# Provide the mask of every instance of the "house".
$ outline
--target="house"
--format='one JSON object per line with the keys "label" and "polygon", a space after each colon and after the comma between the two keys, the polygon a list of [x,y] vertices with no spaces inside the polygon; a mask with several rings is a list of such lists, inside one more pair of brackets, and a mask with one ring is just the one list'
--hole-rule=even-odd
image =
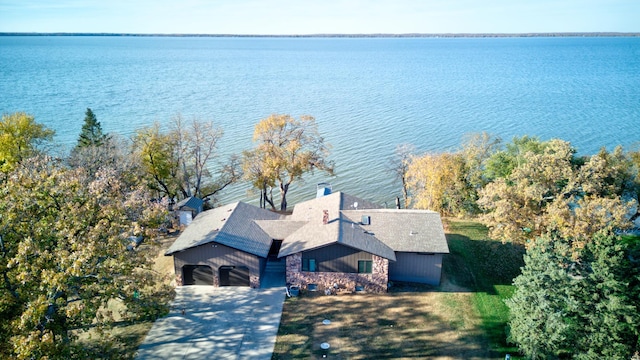
{"label": "house", "polygon": [[186,198],[179,202],[174,206],[180,225],[189,225],[196,216],[203,211],[204,200],[192,196]]}
{"label": "house", "polygon": [[374,203],[340,192],[322,191],[317,198],[297,204],[291,215],[282,215],[240,202],[204,212],[191,224],[169,249],[165,255],[173,255],[178,284],[243,285],[258,287],[268,263],[279,263],[283,265],[287,283],[305,288],[329,289],[351,291],[356,289],[371,292],[386,292],[389,281],[409,281],[437,285],[440,281],[443,255],[449,251],[439,214],[433,211],[415,210],[385,209]]}

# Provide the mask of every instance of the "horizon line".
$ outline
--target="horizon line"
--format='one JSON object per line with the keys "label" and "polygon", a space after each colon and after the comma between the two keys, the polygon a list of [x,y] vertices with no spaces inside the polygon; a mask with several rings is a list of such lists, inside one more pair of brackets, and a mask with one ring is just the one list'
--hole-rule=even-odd
{"label": "horizon line", "polygon": [[213,33],[129,33],[125,32],[121,33],[115,32],[0,32],[0,36],[116,36],[139,37],[251,37],[264,38],[268,37],[291,38],[338,37],[348,38],[385,37],[425,38],[430,37],[640,37],[640,32],[537,32],[515,33],[403,33],[328,33],[306,34],[245,34],[221,33],[217,34]]}

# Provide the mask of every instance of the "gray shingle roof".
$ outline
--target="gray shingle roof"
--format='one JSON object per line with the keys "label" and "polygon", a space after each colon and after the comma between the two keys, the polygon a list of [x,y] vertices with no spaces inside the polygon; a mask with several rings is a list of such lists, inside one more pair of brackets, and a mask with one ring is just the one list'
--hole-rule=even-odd
{"label": "gray shingle roof", "polygon": [[281,240],[284,239],[300,228],[307,223],[303,221],[281,220],[255,220],[256,224],[273,239],[277,239]]}
{"label": "gray shingle roof", "polygon": [[336,242],[339,236],[339,223],[334,220],[325,225],[322,222],[322,218],[318,221],[310,221],[287,237],[283,239],[283,241],[278,257],[282,257],[302,251],[309,250],[317,248],[334,243]]}
{"label": "gray shingle roof", "polygon": [[379,239],[376,234],[353,222],[343,215],[342,214],[340,224],[340,237],[337,243],[339,243],[377,255],[393,261],[396,260],[395,252],[392,248]]}
{"label": "gray shingle roof", "polygon": [[441,253],[450,253],[439,213],[427,210],[391,209],[371,209],[369,210],[346,210],[342,212],[350,221],[360,222],[363,215],[370,217],[370,225],[362,225],[362,228],[374,234],[375,237],[389,246],[395,251],[410,252]]}
{"label": "gray shingle roof", "polygon": [[267,257],[273,239],[253,220],[275,220],[281,218],[279,214],[247,204],[240,202],[230,204],[203,212],[197,217],[192,222],[165,253],[167,255],[211,242],[215,242],[262,257]]}
{"label": "gray shingle roof", "polygon": [[[285,238],[278,256],[282,257],[302,251],[309,250],[336,243],[348,246],[390,259],[395,261],[395,254],[392,249],[375,237],[367,233],[358,225],[341,215],[341,209],[354,209],[354,203],[358,203],[358,209],[364,208],[373,209],[381,208],[376,204],[341,192],[337,192],[329,195],[303,202],[296,205],[290,219],[307,223]],[[324,209],[328,211],[329,217],[327,224],[323,224]]]}
{"label": "gray shingle roof", "polygon": [[192,196],[182,200],[175,205],[175,209],[180,209],[185,207],[190,208],[196,210],[200,209],[203,206],[204,202],[202,199]]}
{"label": "gray shingle roof", "polygon": [[340,210],[354,210],[354,204],[357,203],[357,209],[378,209],[383,207],[379,205],[363,199],[340,192],[335,193],[296,204],[290,218],[291,220],[300,221],[315,221],[315,219],[322,219],[323,215],[323,210],[329,210],[329,220],[338,218]]}
{"label": "gray shingle roof", "polygon": [[[262,257],[267,257],[273,239],[282,239],[283,243],[278,257],[282,257],[303,251],[310,250],[336,243],[371,253],[395,261],[395,252],[450,253],[439,214],[434,211],[385,209],[371,202],[339,192],[297,204],[289,217],[240,202],[224,206],[201,213],[167,251],[166,255],[211,242],[215,242]],[[361,225],[362,215],[370,216],[370,225]],[[329,216],[327,225],[323,223],[324,210],[328,211]],[[358,202],[357,211],[353,205]]]}

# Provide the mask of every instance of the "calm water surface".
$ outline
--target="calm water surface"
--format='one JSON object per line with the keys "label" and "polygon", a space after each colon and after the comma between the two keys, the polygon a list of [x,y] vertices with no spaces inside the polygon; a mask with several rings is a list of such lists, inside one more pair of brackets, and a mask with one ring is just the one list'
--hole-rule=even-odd
{"label": "calm water surface", "polygon": [[[165,123],[175,114],[212,120],[225,130],[220,152],[225,155],[250,148],[254,124],[273,113],[308,114],[315,116],[322,134],[333,146],[331,158],[336,162],[337,177],[329,179],[317,173],[291,188],[290,204],[314,196],[316,181],[331,181],[335,190],[341,190],[391,206],[400,189],[395,179],[385,169],[397,143],[413,143],[419,151],[443,151],[457,148],[466,133],[486,131],[506,139],[527,134],[547,139],[556,137],[571,141],[581,154],[595,153],[600,147],[629,146],[640,140],[640,38],[178,38],[156,37],[0,37],[0,112],[26,111],[57,132],[56,141],[68,148],[73,146],[82,126],[85,108],[92,107],[105,130],[129,136],[138,128],[157,122]],[[254,200],[243,184],[226,191],[221,201]]]}

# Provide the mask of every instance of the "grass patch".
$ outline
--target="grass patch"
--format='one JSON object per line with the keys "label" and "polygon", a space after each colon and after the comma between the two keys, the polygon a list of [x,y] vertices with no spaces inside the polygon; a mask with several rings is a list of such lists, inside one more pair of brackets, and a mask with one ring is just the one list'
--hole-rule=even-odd
{"label": "grass patch", "polygon": [[[286,300],[277,343],[274,350],[273,359],[302,359],[327,357],[337,359],[388,359],[438,357],[455,359],[462,358],[489,358],[491,354],[476,327],[468,325],[478,323],[477,314],[470,306],[458,306],[468,304],[469,293],[442,293],[434,292],[416,293],[403,292],[377,295],[373,294],[308,297],[294,298]],[[455,303],[456,313],[452,313],[442,298],[446,298]],[[320,344],[328,342],[331,347],[327,350],[321,349]],[[332,321],[329,325],[322,324],[324,319]]]}
{"label": "grass patch", "polygon": [[626,234],[628,235],[622,235],[621,237],[622,241],[629,245],[630,247],[639,246],[640,246],[640,236],[636,235],[630,235]]}
{"label": "grass patch", "polygon": [[488,239],[487,230],[482,224],[472,222],[456,220],[449,220],[447,225],[449,230],[447,236],[451,253],[444,259],[445,265],[450,258],[454,258],[452,262],[456,265],[464,264],[466,271],[448,269],[448,273],[452,275],[454,281],[462,282],[469,287],[473,294],[471,300],[480,317],[482,330],[489,340],[491,349],[501,353],[518,353],[516,348],[506,343],[509,310],[504,301],[513,295],[515,288],[512,284],[514,278],[520,274],[520,267],[524,266],[523,257],[525,250],[522,246],[509,243],[505,244]]}
{"label": "grass patch", "polygon": [[[504,358],[505,353],[517,354],[517,349],[506,344],[506,329],[509,313],[504,300],[512,295],[514,288],[511,284],[523,264],[524,248],[489,240],[485,226],[474,222],[451,220],[447,222],[447,237],[451,253],[444,258],[442,284],[438,287],[408,283],[395,283],[389,293],[377,295],[348,295],[290,298],[285,303],[273,359],[302,359],[327,357],[341,359],[396,358],[422,358],[437,357],[445,359],[472,358]],[[326,341],[332,346],[327,350],[322,350],[319,345]],[[324,319],[332,320],[330,325],[322,325]]]}
{"label": "grass patch", "polygon": [[[153,325],[153,321],[144,321],[146,322],[128,323],[123,323],[103,332],[98,332],[91,330],[82,334],[78,341],[84,348],[94,354],[100,354],[100,359],[134,359],[137,349],[146,335]],[[100,346],[95,342],[99,340]]]}

